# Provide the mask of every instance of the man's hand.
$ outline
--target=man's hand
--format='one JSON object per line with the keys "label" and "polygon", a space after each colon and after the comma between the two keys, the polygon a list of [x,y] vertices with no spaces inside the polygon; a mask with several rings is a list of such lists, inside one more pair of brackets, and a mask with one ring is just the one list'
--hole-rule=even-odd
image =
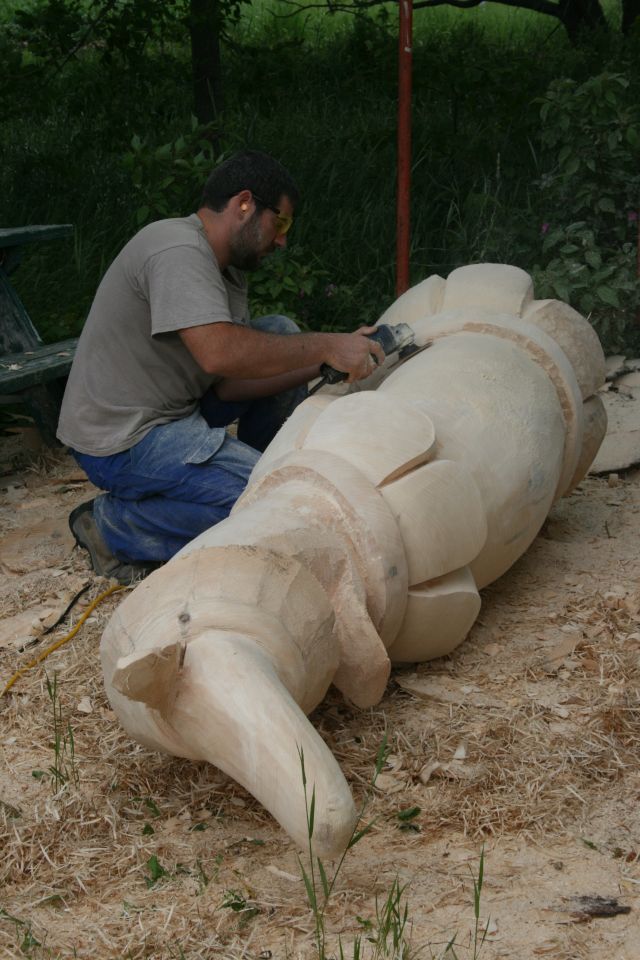
{"label": "man's hand", "polygon": [[353,334],[332,334],[333,341],[331,354],[324,362],[335,369],[348,374],[347,382],[353,382],[370,376],[378,365],[384,361],[385,357],[383,349],[376,341],[368,339],[366,335],[373,333],[376,328],[372,326],[362,326]]}

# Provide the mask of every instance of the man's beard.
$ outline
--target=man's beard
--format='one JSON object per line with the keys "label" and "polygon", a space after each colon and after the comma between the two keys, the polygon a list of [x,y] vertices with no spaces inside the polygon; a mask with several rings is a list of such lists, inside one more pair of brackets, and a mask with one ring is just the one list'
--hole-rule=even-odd
{"label": "man's beard", "polygon": [[230,265],[244,271],[253,271],[259,268],[263,249],[264,239],[257,216],[254,214],[242,227],[230,245]]}

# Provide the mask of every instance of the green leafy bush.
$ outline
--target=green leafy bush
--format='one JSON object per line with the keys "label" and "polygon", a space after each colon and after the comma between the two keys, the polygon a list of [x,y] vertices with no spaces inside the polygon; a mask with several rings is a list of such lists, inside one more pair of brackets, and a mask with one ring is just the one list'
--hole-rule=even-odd
{"label": "green leafy bush", "polygon": [[191,128],[186,134],[181,134],[174,140],[157,146],[136,134],[131,141],[131,150],[125,154],[123,162],[129,173],[140,203],[134,210],[132,227],[136,229],[146,223],[163,218],[182,216],[195,208],[206,180],[213,167],[224,158],[216,155],[212,141],[215,131],[214,124],[200,125],[195,117],[191,117]]}
{"label": "green leafy bush", "polygon": [[629,339],[636,312],[640,305],[640,282],[637,275],[638,212],[640,207],[640,110],[630,89],[629,81],[620,74],[605,72],[580,84],[565,78],[551,83],[541,107],[541,139],[548,172],[539,180],[544,220],[541,226],[542,261],[535,269],[538,296],[554,296],[567,301],[589,316],[607,347],[618,349]]}
{"label": "green leafy bush", "polygon": [[255,317],[270,314],[283,314],[307,326],[313,318],[313,298],[328,274],[314,261],[306,262],[307,255],[301,246],[292,246],[285,251],[277,252],[263,261],[259,269],[251,274],[249,287],[251,315]]}
{"label": "green leafy bush", "polygon": [[[213,125],[200,126],[193,116],[190,130],[173,141],[156,146],[136,134],[131,140],[131,150],[124,156],[124,162],[141,203],[133,211],[131,227],[134,231],[144,224],[158,219],[181,216],[197,207],[203,185],[212,169],[224,157],[216,155],[211,139],[215,129]],[[253,316],[276,313],[284,314],[305,324],[311,315],[310,306],[311,299],[326,274],[315,262],[305,262],[306,256],[301,246],[289,247],[286,253],[277,253],[264,260],[259,269],[251,275],[250,292],[250,308]]]}
{"label": "green leafy bush", "polygon": [[78,42],[84,31],[88,29],[89,20],[84,5],[78,0],[49,0],[22,8],[18,8],[15,13],[15,28],[19,38],[29,52],[35,56],[47,59],[54,59],[65,56]]}

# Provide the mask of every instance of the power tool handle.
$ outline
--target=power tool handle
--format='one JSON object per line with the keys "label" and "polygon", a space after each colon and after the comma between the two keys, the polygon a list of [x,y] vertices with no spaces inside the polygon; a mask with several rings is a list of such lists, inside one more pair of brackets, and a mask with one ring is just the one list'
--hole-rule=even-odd
{"label": "power tool handle", "polygon": [[[382,348],[385,354],[393,351],[395,345],[393,335],[390,329],[387,325],[380,325],[373,333],[365,335],[368,339],[376,341]],[[334,384],[347,379],[348,374],[338,370],[327,364],[322,364],[320,368],[320,374],[323,379],[323,383]]]}
{"label": "power tool handle", "polygon": [[334,384],[342,381],[349,377],[347,373],[336,369],[325,363],[320,366],[320,375],[322,379],[322,383]]}

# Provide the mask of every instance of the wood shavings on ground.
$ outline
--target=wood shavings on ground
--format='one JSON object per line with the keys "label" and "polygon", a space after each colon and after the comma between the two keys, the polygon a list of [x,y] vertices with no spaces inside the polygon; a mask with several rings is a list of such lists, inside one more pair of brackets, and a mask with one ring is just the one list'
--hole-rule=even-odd
{"label": "wood shavings on ground", "polygon": [[[629,471],[610,487],[607,477],[589,477],[568,500],[558,504],[528,553],[509,574],[483,592],[482,613],[466,642],[447,659],[394,671],[386,696],[377,707],[358,713],[332,692],[311,718],[336,755],[358,800],[364,798],[384,734],[391,748],[365,818],[374,823],[370,832],[347,856],[326,921],[332,953],[340,936],[347,951],[397,877],[408,901],[411,939],[416,957],[440,958],[454,933],[458,958],[472,957],[473,885],[484,844],[485,872],[480,915],[489,926],[483,957],[638,960],[638,919],[640,908],[640,696],[640,472]],[[75,638],[22,678],[0,704],[0,956],[43,958],[169,958],[250,960],[314,958],[313,925],[294,846],[254,799],[213,767],[159,755],[131,741],[120,727],[104,695],[98,653],[100,635],[120,596],[112,596],[97,608]],[[68,457],[61,456],[37,470],[0,477],[0,553],[11,558],[0,581],[2,625],[16,625],[0,645],[0,681],[4,681],[44,644],[65,634],[106,584],[97,580],[63,625],[22,653],[14,638],[38,639],[37,627],[60,610],[88,579],[87,559],[62,536],[70,509],[93,494]],[[619,901],[630,912],[577,922],[553,909],[599,896]],[[56,677],[61,749],[55,778],[53,703],[46,683]]]}
{"label": "wood shavings on ground", "polygon": [[640,358],[629,358],[619,355],[606,358],[606,383],[601,394],[608,418],[607,434],[590,470],[591,474],[606,474],[640,464]]}

